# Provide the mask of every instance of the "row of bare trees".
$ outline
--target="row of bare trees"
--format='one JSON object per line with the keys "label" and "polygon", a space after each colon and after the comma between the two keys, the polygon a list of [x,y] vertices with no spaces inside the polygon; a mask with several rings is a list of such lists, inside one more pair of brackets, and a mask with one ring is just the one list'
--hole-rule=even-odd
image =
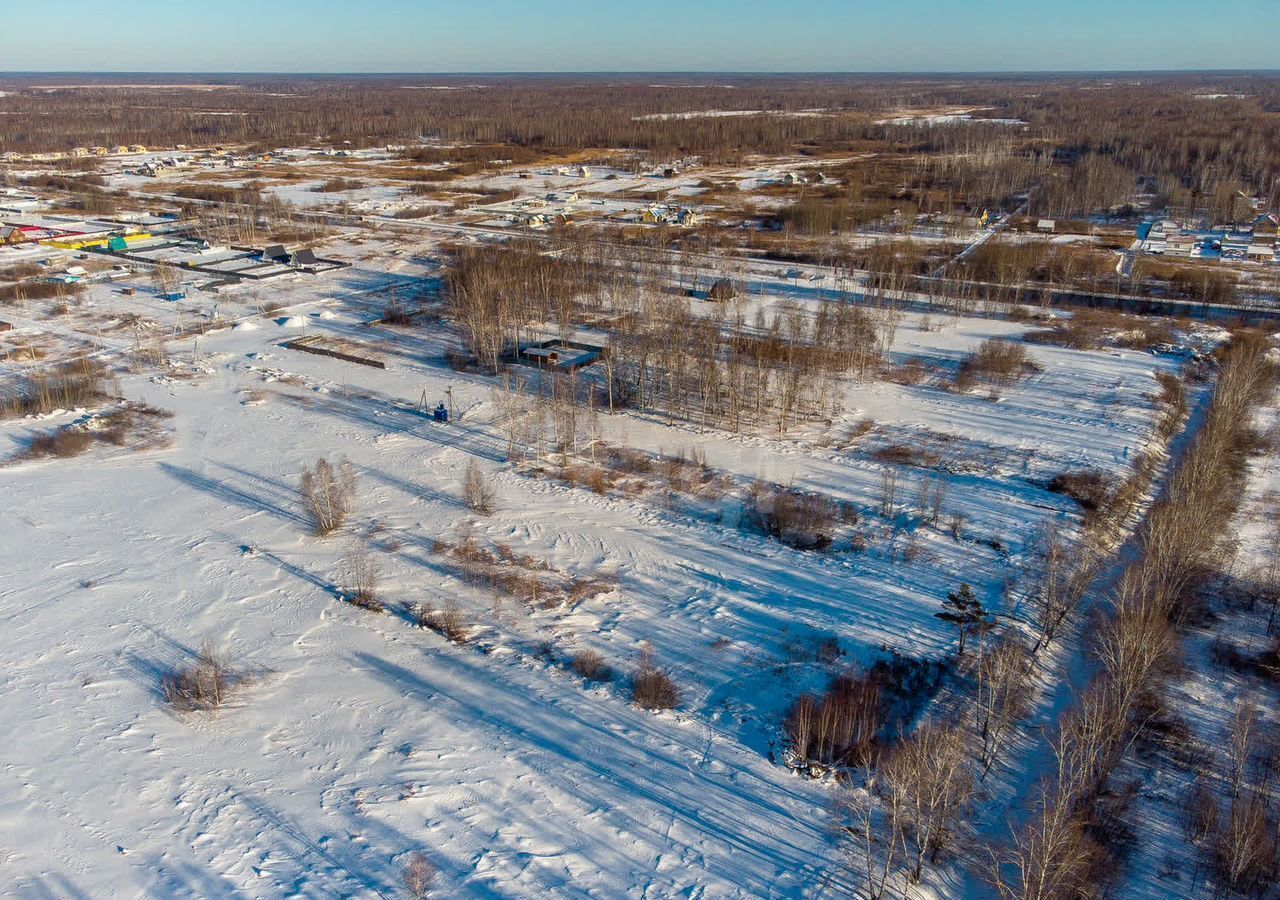
{"label": "row of bare trees", "polygon": [[[786,724],[793,764],[842,767],[848,777],[838,805],[841,816],[846,869],[862,894],[875,900],[887,896],[913,896],[928,867],[954,857],[973,844],[972,809],[988,771],[1004,750],[1015,723],[1027,714],[1031,697],[1031,656],[1016,631],[995,632],[978,630],[975,651],[956,660],[958,689],[948,711],[933,715],[906,733],[913,707],[937,692],[946,666],[875,669],[863,676],[839,676],[823,696],[803,695],[793,707]],[[903,711],[902,697],[915,698]]]}
{"label": "row of bare trees", "polygon": [[[800,698],[787,722],[792,753],[814,764],[852,766],[851,788],[845,793],[846,849],[849,867],[868,896],[911,896],[927,864],[982,847],[973,828],[973,802],[991,772],[1006,762],[1021,724],[1029,716],[1048,653],[1080,619],[1083,601],[1134,513],[1135,496],[1148,490],[1155,466],[1144,460],[1121,487],[1109,486],[1078,538],[1056,521],[1047,522],[1035,537],[1023,584],[1022,615],[1003,623],[993,618],[967,584],[950,594],[939,616],[959,628],[962,638],[947,699],[912,735],[886,740],[884,705],[868,704],[867,681],[836,680],[826,695]],[[979,850],[976,872],[1004,896],[1056,898],[1067,871],[1086,871],[1071,886],[1087,897],[1101,871],[1089,828],[1075,816],[1075,806],[1050,803],[1048,791],[1041,796],[1034,822],[986,858]],[[1097,741],[1088,739],[1095,716],[1069,720],[1057,745],[1064,754],[1062,769],[1078,770],[1105,755]],[[1167,389],[1159,404],[1155,440],[1168,441],[1187,413],[1182,393]],[[1055,865],[1035,866],[1053,853]],[[878,699],[890,688],[878,681]]]}
{"label": "row of bare trees", "polygon": [[770,316],[761,310],[748,320],[743,301],[697,303],[676,290],[678,285],[697,278],[687,259],[639,249],[626,258],[614,247],[606,259],[600,246],[564,244],[550,250],[534,245],[464,251],[450,276],[449,307],[472,357],[486,370],[498,371],[531,339],[549,334],[569,339],[579,324],[595,323],[610,335],[601,364],[582,378],[582,388],[572,394],[609,409],[632,408],[664,417],[731,429],[764,428],[784,434],[801,421],[834,416],[840,409],[839,381],[846,376],[864,377],[882,366],[902,317],[891,292],[896,283],[875,286],[869,309],[851,302],[823,304],[813,313],[795,305],[779,304]]}
{"label": "row of bare trees", "polygon": [[1139,555],[1125,570],[1114,591],[1110,617],[1099,627],[1092,644],[1099,671],[1061,720],[1052,745],[1055,765],[1052,775],[1041,785],[1032,821],[1017,829],[1008,843],[993,851],[992,880],[1001,897],[1034,900],[1097,896],[1119,867],[1112,841],[1124,806],[1108,788],[1134,743],[1161,710],[1164,685],[1174,669],[1179,651],[1178,629],[1187,622],[1194,588],[1225,552],[1223,531],[1238,497],[1249,410],[1273,378],[1265,339],[1241,332],[1227,349],[1203,428],[1170,481],[1164,498],[1154,505],[1138,535]]}
{"label": "row of bare trees", "polygon": [[1184,811],[1183,836],[1196,850],[1200,861],[1197,882],[1203,880],[1209,890],[1217,894],[1259,898],[1274,896],[1274,888],[1280,881],[1280,738],[1267,714],[1252,697],[1245,697],[1237,706],[1220,744],[1208,750],[1206,765],[1201,765]]}

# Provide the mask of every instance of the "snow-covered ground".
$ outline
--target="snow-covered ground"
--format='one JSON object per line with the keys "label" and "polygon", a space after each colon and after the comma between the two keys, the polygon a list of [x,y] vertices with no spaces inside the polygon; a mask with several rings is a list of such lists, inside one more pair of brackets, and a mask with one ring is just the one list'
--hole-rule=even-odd
{"label": "snow-covered ground", "polygon": [[[1123,895],[1154,900],[1171,897],[1194,898],[1214,894],[1197,845],[1188,840],[1186,830],[1189,801],[1198,785],[1206,787],[1224,809],[1229,792],[1225,775],[1235,716],[1248,704],[1258,709],[1257,733],[1267,740],[1274,734],[1279,693],[1275,679],[1224,661],[1232,651],[1243,660],[1257,659],[1274,646],[1275,638],[1268,632],[1272,611],[1266,600],[1274,590],[1280,522],[1276,505],[1280,495],[1280,462],[1271,443],[1266,443],[1248,461],[1240,504],[1226,529],[1228,541],[1218,576],[1206,586],[1203,599],[1211,613],[1204,621],[1193,622],[1182,634],[1181,667],[1168,689],[1170,712],[1165,718],[1177,720],[1185,730],[1165,737],[1162,755],[1140,754],[1124,774],[1143,779],[1143,788],[1128,819],[1141,824],[1124,872]],[[1275,391],[1254,411],[1252,425],[1257,433],[1273,443],[1280,424],[1280,392]],[[1280,350],[1271,350],[1273,362],[1280,361]],[[1265,747],[1257,746],[1259,769]]]}
{"label": "snow-covered ground", "polygon": [[[998,610],[1043,520],[1076,521],[1074,504],[1042,487],[1055,472],[1089,466],[1122,472],[1150,435],[1154,373],[1177,369],[1178,355],[1032,347],[1042,371],[993,400],[931,384],[848,383],[841,417],[788,435],[739,437],[631,415],[604,416],[606,440],[653,451],[703,450],[709,465],[745,482],[759,476],[851,500],[862,512],[866,550],[811,553],[791,549],[719,517],[521,475],[507,463],[489,378],[446,368],[442,325],[403,330],[369,328],[371,293],[434,271],[430,250],[410,250],[389,274],[389,246],[371,242],[342,248],[358,265],[335,276],[267,284],[257,297],[287,304],[274,319],[240,309],[249,324],[172,345],[173,370],[123,375],[125,396],[174,411],[172,447],[145,453],[96,449],[77,459],[14,463],[1,468],[5,577],[0,581],[1,727],[11,736],[0,764],[0,881],[19,897],[252,896],[395,896],[404,859],[419,849],[439,867],[442,896],[750,897],[840,894],[830,784],[805,780],[781,765],[780,718],[791,699],[846,662],[873,660],[886,646],[916,657],[940,657],[955,638],[934,615],[945,594],[967,580]],[[459,579],[433,545],[467,527],[481,543],[502,543],[576,576],[616,578],[617,589],[567,608],[534,609]],[[895,442],[937,449],[948,512],[964,516],[959,535],[877,511],[882,469],[871,450]],[[159,696],[159,676],[209,639],[225,644],[250,683],[216,714],[174,715]],[[344,536],[313,537],[296,492],[302,465],[344,453],[359,471],[358,509]],[[595,648],[624,676],[647,641],[684,690],[678,710],[651,714],[631,705],[624,679],[588,684],[564,664],[577,650]],[[934,317],[935,330],[910,313],[898,329],[894,361],[920,356],[948,367],[989,336],[1017,338],[1028,327],[990,319]],[[356,537],[375,548],[390,614],[368,613],[338,600],[343,553]],[[470,643],[455,646],[398,613],[401,603],[458,603],[473,631]],[[381,371],[281,347],[304,332],[368,343],[388,365]],[[462,473],[473,458],[495,479],[498,510],[477,518],[460,501]],[[76,419],[75,411],[0,423],[0,455],[19,451],[33,432]],[[141,292],[133,299],[92,292],[97,312],[116,303],[157,319],[172,307]],[[441,427],[418,404],[434,405],[450,386],[461,421]],[[107,361],[129,353],[129,333],[94,344]],[[924,473],[898,466],[904,507]],[[831,638],[844,656],[834,664],[820,649]]]}

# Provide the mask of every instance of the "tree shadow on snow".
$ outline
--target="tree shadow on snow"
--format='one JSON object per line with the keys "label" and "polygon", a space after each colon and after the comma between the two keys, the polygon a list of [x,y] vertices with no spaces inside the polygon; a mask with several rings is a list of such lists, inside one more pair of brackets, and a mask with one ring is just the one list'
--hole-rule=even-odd
{"label": "tree shadow on snow", "polygon": [[[279,494],[273,499],[246,490],[226,482],[216,480],[194,470],[161,461],[159,468],[178,481],[231,505],[240,507],[254,513],[265,512],[292,523],[309,528],[310,522],[298,512],[280,504]],[[240,471],[231,467],[223,466],[232,471]],[[293,497],[298,497],[295,491]]]}

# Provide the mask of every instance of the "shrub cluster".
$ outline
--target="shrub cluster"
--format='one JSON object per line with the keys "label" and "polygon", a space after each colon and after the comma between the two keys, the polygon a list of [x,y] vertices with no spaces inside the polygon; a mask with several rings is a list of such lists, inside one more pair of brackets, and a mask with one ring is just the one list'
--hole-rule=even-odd
{"label": "shrub cluster", "polygon": [[998,339],[989,339],[982,342],[979,347],[963,360],[956,376],[955,385],[958,390],[969,390],[978,385],[993,387],[1006,387],[1015,383],[1022,378],[1040,370],[1023,345]]}

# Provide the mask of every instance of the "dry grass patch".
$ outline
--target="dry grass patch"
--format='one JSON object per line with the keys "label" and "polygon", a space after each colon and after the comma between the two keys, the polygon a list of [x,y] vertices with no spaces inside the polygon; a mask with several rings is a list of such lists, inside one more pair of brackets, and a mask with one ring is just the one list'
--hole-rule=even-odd
{"label": "dry grass patch", "polygon": [[425,601],[414,610],[414,620],[418,627],[434,631],[453,643],[461,645],[467,642],[470,632],[460,607],[451,599],[440,609]]}
{"label": "dry grass patch", "polygon": [[314,192],[321,193],[333,193],[349,191],[361,189],[365,186],[363,182],[356,180],[343,177],[334,177],[310,189]]}
{"label": "dry grass patch", "polygon": [[21,458],[32,459],[51,457],[70,458],[85,452],[94,444],[93,437],[87,430],[79,428],[59,428],[46,432],[40,432],[33,436],[25,453],[21,454]]}
{"label": "dry grass patch", "polygon": [[162,677],[162,692],[167,702],[178,712],[206,711],[215,710],[223,705],[235,689],[243,683],[244,677],[233,669],[229,653],[206,640],[197,656],[188,663],[176,666],[165,672]]}
{"label": "dry grass patch", "polygon": [[441,539],[435,541],[433,549],[438,554],[450,557],[457,572],[462,579],[515,598],[534,606],[549,608],[569,606],[615,590],[617,586],[615,579],[601,576],[582,578],[554,569],[545,561],[517,552],[507,545],[497,543],[491,548],[481,546],[470,531],[465,531],[455,544]]}
{"label": "dry grass patch", "polygon": [[734,486],[732,478],[709,467],[703,454],[696,450],[682,450],[672,454],[659,453],[655,455],[631,448],[603,446],[597,448],[592,460],[567,460],[554,469],[537,466],[524,470],[530,474],[551,477],[571,486],[584,486],[601,495],[613,492],[630,496],[670,492],[710,500],[718,499]]}
{"label": "dry grass patch", "polygon": [[99,364],[83,358],[67,364],[50,373],[33,373],[21,376],[0,390],[0,419],[45,414],[61,409],[77,409],[99,404],[119,393],[111,383],[106,369]]}
{"label": "dry grass patch", "polygon": [[911,357],[900,364],[892,367],[884,375],[885,380],[907,386],[917,386],[937,374],[938,366],[921,357]]}
{"label": "dry grass patch", "polygon": [[13,344],[0,347],[0,360],[15,362],[35,362],[45,358],[47,354],[45,348],[26,340],[22,340]]}
{"label": "dry grass patch", "polygon": [[696,450],[654,455],[630,448],[610,447],[596,454],[596,461],[570,460],[552,469],[540,464],[522,468],[525,474],[553,478],[571,486],[583,486],[599,494],[614,494],[632,498],[640,496],[669,507],[680,496],[702,504],[717,516],[719,503],[730,494],[742,493],[745,513],[738,526],[756,531],[797,549],[820,550],[830,547],[837,531],[860,520],[854,505],[820,493],[758,480],[742,488],[730,474],[708,467],[704,455]]}
{"label": "dry grass patch", "polygon": [[869,455],[874,459],[883,463],[922,468],[933,468],[941,464],[943,458],[936,452],[916,444],[893,443],[873,450]]}
{"label": "dry grass patch", "polygon": [[1177,330],[1173,320],[1161,317],[1124,314],[1116,311],[1096,309],[1080,309],[1070,315],[1053,319],[1047,327],[1028,332],[1024,338],[1027,342],[1056,345],[1072,349],[1090,350],[1113,346],[1150,351],[1173,345],[1177,338]]}
{"label": "dry grass patch", "polygon": [[107,413],[93,416],[86,420],[35,434],[26,450],[17,455],[16,459],[69,458],[77,456],[100,444],[136,450],[153,449],[167,445],[170,434],[163,422],[173,416],[171,412],[142,404],[129,403]]}

